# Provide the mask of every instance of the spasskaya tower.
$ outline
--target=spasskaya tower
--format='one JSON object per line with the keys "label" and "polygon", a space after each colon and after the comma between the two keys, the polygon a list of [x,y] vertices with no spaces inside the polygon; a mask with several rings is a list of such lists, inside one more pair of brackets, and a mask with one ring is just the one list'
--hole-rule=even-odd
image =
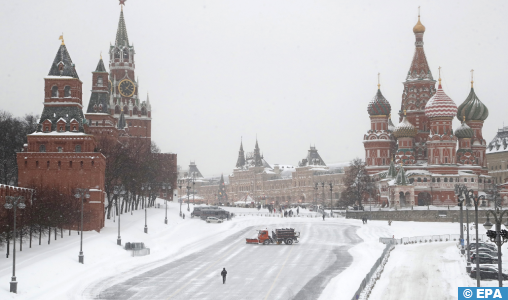
{"label": "spasskaya tower", "polygon": [[142,101],[139,92],[139,81],[135,75],[135,54],[134,46],[130,44],[127,32],[123,10],[124,1],[120,1],[121,7],[121,11],[114,45],[110,45],[109,54],[110,59],[109,62],[110,112],[117,120],[117,128],[126,132],[125,136],[146,138],[150,144],[151,136],[151,107],[148,94],[145,101]]}

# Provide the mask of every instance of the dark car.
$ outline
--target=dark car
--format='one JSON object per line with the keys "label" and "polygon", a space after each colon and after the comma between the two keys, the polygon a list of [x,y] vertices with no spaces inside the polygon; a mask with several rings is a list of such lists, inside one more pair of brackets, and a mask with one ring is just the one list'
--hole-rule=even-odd
{"label": "dark car", "polygon": [[[480,267],[480,278],[483,279],[492,279],[497,280],[498,278],[498,268],[494,266],[484,265]],[[472,278],[476,278],[476,268],[471,269],[470,277]],[[508,280],[508,274],[504,272],[502,274],[503,280]]]}
{"label": "dark car", "polygon": [[470,243],[469,245],[469,249],[471,250],[476,249],[477,245],[478,244],[480,248],[488,248],[494,251],[497,251],[497,247],[493,244],[485,243]]}
{"label": "dark car", "polygon": [[[498,262],[497,256],[492,255],[487,253],[480,253],[478,254],[479,258],[479,263],[482,264],[494,264]],[[476,263],[476,253],[473,253],[471,256],[471,261],[474,263]]]}

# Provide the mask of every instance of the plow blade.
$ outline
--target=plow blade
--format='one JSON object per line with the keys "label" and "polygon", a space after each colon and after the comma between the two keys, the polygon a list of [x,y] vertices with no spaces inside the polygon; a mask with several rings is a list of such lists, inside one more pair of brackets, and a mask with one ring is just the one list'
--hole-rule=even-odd
{"label": "plow blade", "polygon": [[257,239],[251,239],[247,238],[246,241],[247,244],[259,244],[259,240]]}

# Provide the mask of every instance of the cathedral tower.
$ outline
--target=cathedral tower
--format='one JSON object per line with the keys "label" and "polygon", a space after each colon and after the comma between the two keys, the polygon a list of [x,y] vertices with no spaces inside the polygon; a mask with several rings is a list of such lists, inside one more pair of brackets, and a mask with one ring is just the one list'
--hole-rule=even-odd
{"label": "cathedral tower", "polygon": [[390,124],[389,118],[391,110],[391,106],[381,92],[380,88],[380,84],[378,81],[378,89],[376,94],[373,99],[369,102],[367,110],[371,121],[371,128],[364,136],[364,145],[366,157],[366,165],[369,173],[375,173],[385,169],[390,162],[395,146],[395,141],[392,134],[393,124]]}
{"label": "cathedral tower", "polygon": [[402,96],[401,110],[399,111],[400,121],[403,119],[402,112],[406,110],[407,116],[407,120],[417,128],[417,134],[414,139],[415,155],[417,160],[426,160],[426,142],[429,132],[429,122],[425,115],[425,107],[428,101],[436,91],[435,86],[436,81],[433,78],[426,57],[423,46],[423,36],[425,32],[425,28],[421,22],[419,14],[417,24],[414,26],[413,31],[415,35],[415,50],[411,65],[407,75]]}
{"label": "cathedral tower", "polygon": [[[430,122],[430,134],[428,137],[427,146],[429,171],[436,165],[450,165],[456,163],[455,159],[457,139],[453,134],[452,125],[452,121],[457,112],[457,106],[449,96],[443,91],[441,83],[441,78],[439,78],[439,84],[437,92],[434,95],[428,102],[425,108],[425,114]],[[449,172],[456,173],[455,169],[451,168],[436,171],[436,173],[445,174]]]}

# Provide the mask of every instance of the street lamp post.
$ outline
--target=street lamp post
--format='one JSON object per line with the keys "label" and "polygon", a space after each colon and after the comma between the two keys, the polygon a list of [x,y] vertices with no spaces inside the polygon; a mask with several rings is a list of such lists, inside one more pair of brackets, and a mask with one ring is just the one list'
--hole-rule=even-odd
{"label": "street lamp post", "polygon": [[332,204],[332,199],[333,195],[332,191],[333,189],[332,187],[332,183],[329,183],[330,189],[330,197],[331,195],[330,200],[330,216],[333,217]]}
{"label": "street lamp post", "polygon": [[17,208],[23,209],[27,206],[24,203],[25,198],[22,196],[6,196],[6,203],[4,206],[7,210],[13,209],[13,217],[14,221],[13,232],[13,268],[11,280],[10,285],[10,292],[17,293],[17,283],[15,274],[16,252],[16,214]]}
{"label": "street lamp post", "polygon": [[[508,241],[508,232],[505,230],[501,230],[502,218],[504,214],[508,212],[508,210],[502,211],[497,206],[494,212],[493,210],[487,210],[487,221],[483,224],[485,229],[487,229],[487,235],[490,239],[490,241],[496,243],[498,250],[498,275],[499,287],[503,287],[502,260],[501,245]],[[489,220],[489,214],[493,215],[495,222],[495,231],[491,231],[493,224]],[[504,224],[505,228],[508,228],[508,219],[507,222]],[[478,256],[475,260],[479,260]]]}
{"label": "street lamp post", "polygon": [[324,201],[325,195],[324,188],[325,184],[324,182],[320,183],[322,184],[322,188],[323,192],[322,191],[323,197],[322,196],[323,200],[322,198],[323,207],[323,216],[325,213],[325,205]]}
{"label": "street lamp post", "polygon": [[190,180],[187,181],[187,187],[186,185],[187,190],[188,202],[188,209],[186,210],[190,211],[190,191],[191,187],[190,184]]}
{"label": "street lamp post", "polygon": [[182,191],[181,193],[182,189],[182,182],[180,179],[179,184],[179,186],[178,186],[180,190],[179,200],[180,204],[180,210],[179,214],[181,218],[182,214]]}
{"label": "street lamp post", "polygon": [[75,198],[80,199],[81,203],[81,224],[80,228],[81,234],[80,246],[80,250],[78,258],[79,258],[79,263],[84,264],[84,257],[82,248],[83,244],[83,216],[84,202],[84,198],[88,199],[90,198],[89,189],[83,189],[77,188],[76,191]]}
{"label": "street lamp post", "polygon": [[314,189],[314,205],[316,208],[317,210],[317,196],[318,184],[316,181]]}
{"label": "street lamp post", "polygon": [[116,206],[116,210],[118,214],[118,230],[117,245],[121,245],[120,225],[120,219],[121,212],[119,209],[119,204],[118,202],[120,195],[125,195],[125,191],[122,185],[121,187],[115,186],[114,189],[115,200]]}
{"label": "street lamp post", "polygon": [[467,239],[466,249],[467,251],[467,263],[466,270],[469,274],[471,270],[470,247],[469,230],[469,210],[467,204],[466,206],[466,221]]}
{"label": "street lamp post", "polygon": [[[458,198],[458,202],[460,203],[466,199],[466,205],[471,205],[471,201],[475,208],[475,215],[476,247],[476,257],[478,258],[479,239],[478,226],[478,211],[479,201],[486,198],[483,195],[479,196],[475,195],[473,190],[468,190],[466,186],[457,184],[455,186],[455,193]],[[480,274],[479,259],[476,259],[476,273],[477,287],[480,287],[480,282],[481,278]],[[463,228],[461,228],[462,233]]]}
{"label": "street lamp post", "polygon": [[193,202],[195,208],[195,173],[193,173],[192,187],[193,189]]}
{"label": "street lamp post", "polygon": [[[167,199],[165,199],[165,219],[164,223],[166,224],[168,223],[167,216]],[[171,189],[172,189],[171,185],[167,184],[163,184],[162,186],[164,191],[166,190],[166,186],[167,187],[168,195]],[[164,197],[167,198],[167,197],[168,196]],[[171,192],[172,194],[172,191]]]}
{"label": "street lamp post", "polygon": [[[144,202],[145,216],[145,220],[144,233],[148,233],[147,220],[147,203],[146,198],[144,192],[143,194]],[[150,199],[150,195],[151,187],[149,184],[147,187],[148,192],[148,196]],[[141,190],[142,188],[142,192],[145,188],[142,185]],[[149,198],[149,200],[148,203],[150,200]]]}

